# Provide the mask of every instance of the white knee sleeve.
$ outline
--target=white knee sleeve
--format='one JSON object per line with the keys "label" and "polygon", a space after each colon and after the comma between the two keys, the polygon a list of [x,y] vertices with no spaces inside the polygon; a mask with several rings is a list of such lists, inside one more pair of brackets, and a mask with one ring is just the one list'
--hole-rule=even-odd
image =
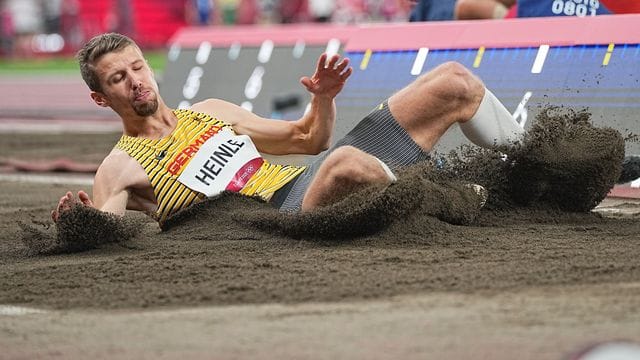
{"label": "white knee sleeve", "polygon": [[478,109],[474,115],[470,120],[463,123],[459,123],[463,134],[473,143],[484,148],[491,148],[498,146],[514,144],[520,140],[524,134],[524,130],[515,120],[509,112],[504,106],[495,96],[492,92],[485,88],[485,93]]}

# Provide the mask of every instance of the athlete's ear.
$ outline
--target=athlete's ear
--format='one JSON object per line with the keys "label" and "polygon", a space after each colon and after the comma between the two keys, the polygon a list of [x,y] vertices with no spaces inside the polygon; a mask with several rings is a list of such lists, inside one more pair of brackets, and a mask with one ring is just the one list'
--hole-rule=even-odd
{"label": "athlete's ear", "polygon": [[108,107],[109,105],[108,101],[105,96],[101,93],[99,92],[91,91],[90,95],[93,101],[99,106],[104,107]]}

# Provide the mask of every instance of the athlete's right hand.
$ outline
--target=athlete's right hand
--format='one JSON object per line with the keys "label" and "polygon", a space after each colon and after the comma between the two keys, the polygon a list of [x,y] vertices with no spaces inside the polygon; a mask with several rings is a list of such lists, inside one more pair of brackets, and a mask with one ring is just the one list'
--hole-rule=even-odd
{"label": "athlete's right hand", "polygon": [[349,65],[350,60],[347,58],[342,58],[337,54],[330,57],[324,52],[319,58],[315,72],[311,77],[303,77],[299,80],[308,91],[316,96],[335,98],[345,85],[346,81],[354,71]]}
{"label": "athlete's right hand", "polygon": [[90,206],[93,207],[93,204],[88,194],[81,190],[78,193],[78,199],[76,199],[70,191],[60,198],[59,202],[55,210],[52,210],[51,215],[53,221],[57,222],[60,216],[63,212],[68,211],[78,204],[82,204],[86,206]]}

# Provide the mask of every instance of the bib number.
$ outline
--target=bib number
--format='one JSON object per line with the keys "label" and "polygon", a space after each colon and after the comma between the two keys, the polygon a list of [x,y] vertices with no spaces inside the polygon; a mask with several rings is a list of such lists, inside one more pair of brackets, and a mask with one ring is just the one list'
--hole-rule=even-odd
{"label": "bib number", "polygon": [[590,15],[591,16],[595,16],[600,5],[598,0],[554,0],[552,4],[552,10],[553,14],[558,15],[574,16],[583,17]]}
{"label": "bib number", "polygon": [[249,137],[245,135],[235,135],[229,130],[223,130],[206,141],[194,156],[178,178],[178,181],[195,191],[202,193],[209,197],[215,196],[226,190],[237,192],[243,188],[254,173],[259,169],[263,162],[262,158]]}

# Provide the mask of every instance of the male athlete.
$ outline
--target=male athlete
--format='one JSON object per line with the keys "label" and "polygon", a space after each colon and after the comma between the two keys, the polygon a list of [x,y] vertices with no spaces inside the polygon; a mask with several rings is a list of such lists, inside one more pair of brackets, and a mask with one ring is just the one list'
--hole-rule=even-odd
{"label": "male athlete", "polygon": [[[296,122],[262,118],[236,105],[217,99],[209,99],[193,105],[189,110],[171,110],[161,98],[154,76],[138,46],[126,36],[112,33],[95,36],[78,53],[81,75],[91,91],[90,96],[97,105],[113,109],[122,118],[124,134],[96,172],[92,201],[85,191],[78,191],[79,202],[107,213],[124,215],[126,209],[144,211],[161,223],[178,210],[227,190],[260,197],[282,211],[306,211],[335,202],[359,187],[370,184],[388,184],[396,179],[391,169],[413,164],[428,157],[428,153],[451,125],[458,123],[467,137],[478,146],[489,147],[518,141],[524,132],[504,107],[479,79],[458,63],[446,63],[425,74],[378,106],[349,133],[314,163],[307,167],[270,164],[259,154],[317,154],[329,148],[335,121],[335,99],[352,72],[348,59],[321,54],[314,75],[300,79],[311,95],[311,109]],[[73,194],[68,191],[51,213],[54,221],[78,203]]]}

